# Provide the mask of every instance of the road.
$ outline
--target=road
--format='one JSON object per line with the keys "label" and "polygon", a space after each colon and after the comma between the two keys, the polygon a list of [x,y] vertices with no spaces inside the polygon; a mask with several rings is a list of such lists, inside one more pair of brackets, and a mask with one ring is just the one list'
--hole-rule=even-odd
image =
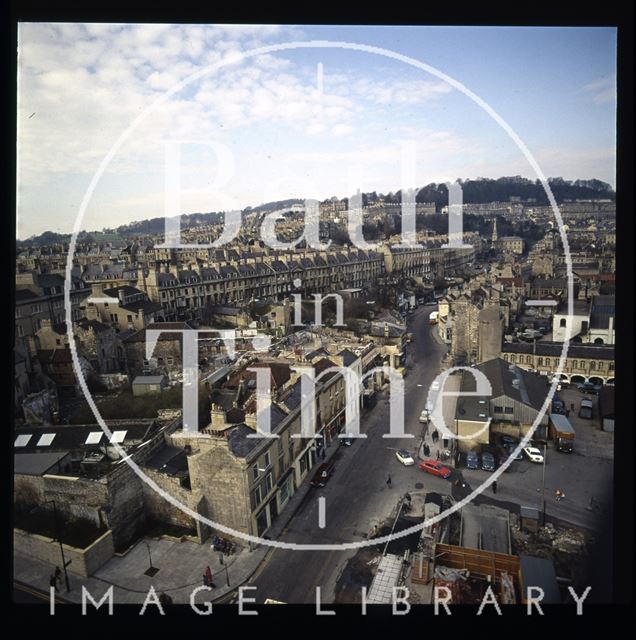
{"label": "road", "polygon": [[[50,595],[48,592],[44,592],[30,585],[14,580],[13,587],[13,602],[17,604],[50,604]],[[56,593],[55,600],[56,604],[63,604],[68,603]]]}
{"label": "road", "polygon": [[[279,539],[288,542],[330,544],[365,540],[374,526],[387,519],[403,493],[424,487],[429,490],[449,493],[451,483],[424,473],[415,466],[406,468],[396,461],[395,451],[400,448],[408,449],[415,457],[419,446],[422,428],[418,418],[426,403],[426,393],[434,377],[439,373],[440,362],[447,348],[432,338],[428,322],[429,307],[422,307],[409,318],[409,331],[415,335],[415,341],[408,346],[407,373],[405,377],[405,433],[413,437],[397,439],[382,438],[389,430],[389,395],[383,394],[374,408],[361,419],[361,430],[368,438],[358,440],[350,447],[340,447],[334,458],[337,470],[325,488],[311,491]],[[316,585],[321,587],[322,602],[333,602],[337,578],[347,562],[357,551],[295,551],[274,549],[250,583],[259,590],[248,594],[259,602],[269,598],[289,603],[315,603]],[[322,530],[318,525],[318,497],[326,499],[326,526]],[[391,477],[391,486],[386,485],[389,473]]]}
{"label": "road", "polygon": [[[426,395],[433,378],[440,372],[440,362],[447,349],[431,335],[428,319],[430,308],[424,306],[409,318],[409,328],[416,340],[408,346],[407,373],[405,380],[405,432],[413,437],[396,440],[382,438],[389,430],[389,398],[383,394],[376,407],[361,419],[361,430],[369,437],[355,442],[352,447],[343,447],[335,454],[336,472],[325,488],[311,491],[280,538],[286,542],[335,544],[368,539],[375,525],[387,519],[403,494],[416,489],[451,494],[458,501],[487,479],[487,471],[456,470],[448,481],[421,472],[417,467],[403,467],[395,459],[395,449],[408,449],[416,459],[422,431],[418,416],[426,404]],[[559,453],[549,446],[547,453],[546,480],[546,513],[564,522],[595,529],[605,526],[603,516],[609,515],[606,491],[611,485],[613,462],[607,452],[611,449],[610,434],[597,434],[598,428],[588,422],[577,426],[577,449],[570,455]],[[269,598],[288,603],[315,603],[317,586],[321,586],[321,602],[334,602],[337,582],[348,561],[358,551],[294,551],[277,549],[272,551],[250,583],[258,592],[250,593],[259,603]],[[475,504],[487,502],[518,512],[521,505],[541,507],[542,465],[523,460],[513,462],[512,469],[499,477],[496,496],[490,488],[475,499]],[[318,525],[318,497],[326,499],[326,526],[322,530]],[[554,497],[554,488],[565,490],[566,498],[557,503]],[[590,496],[603,506],[601,512],[590,510]],[[465,478],[466,486],[451,486],[457,476]],[[390,489],[386,484],[389,473],[392,481]]]}

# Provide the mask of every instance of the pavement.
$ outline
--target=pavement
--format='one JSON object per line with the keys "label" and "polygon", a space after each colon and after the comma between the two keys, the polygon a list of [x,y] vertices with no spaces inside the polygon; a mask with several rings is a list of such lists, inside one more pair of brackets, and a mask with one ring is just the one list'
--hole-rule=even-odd
{"label": "pavement", "polygon": [[[73,573],[69,567],[70,590],[68,594],[63,583],[58,590],[61,597],[72,603],[81,603],[83,585],[98,602],[112,585],[114,602],[120,604],[144,603],[151,585],[159,595],[162,591],[171,596],[175,604],[188,603],[193,590],[203,585],[203,574],[208,564],[213,572],[213,582],[216,588],[199,593],[196,602],[213,602],[222,600],[248,579],[266,555],[264,547],[251,551],[243,547],[239,552],[224,558],[224,565],[220,564],[220,554],[212,549],[208,543],[202,545],[192,542],[150,538],[143,538],[123,556],[115,556],[90,577],[86,578]],[[14,558],[14,580],[27,584],[47,594],[49,590],[49,577],[54,572],[55,566],[15,553]],[[145,575],[151,563],[159,571],[152,577]]]}

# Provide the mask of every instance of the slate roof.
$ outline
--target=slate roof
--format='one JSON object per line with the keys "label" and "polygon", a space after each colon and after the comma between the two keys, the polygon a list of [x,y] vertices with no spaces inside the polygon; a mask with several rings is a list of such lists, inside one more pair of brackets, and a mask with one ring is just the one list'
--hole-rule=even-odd
{"label": "slate roof", "polygon": [[145,296],[144,292],[134,287],[127,285],[120,286],[106,289],[102,290],[104,294],[114,298],[118,298],[120,292],[123,292],[124,296],[129,297],[127,296],[143,294]]}
{"label": "slate roof", "polygon": [[245,425],[241,424],[229,430],[227,439],[230,450],[235,457],[246,458],[253,449],[261,443],[261,440],[254,438],[247,438],[247,436],[254,433],[254,431]]}
{"label": "slate roof", "polygon": [[28,289],[20,289],[15,291],[15,299],[16,303],[31,301],[40,297],[39,295],[32,291]]}
{"label": "slate roof", "polygon": [[178,279],[171,273],[163,273],[159,272],[157,275],[157,281],[160,286],[168,287],[169,286],[177,286],[179,283]]}
{"label": "slate roof", "polygon": [[146,462],[143,466],[156,470],[171,476],[182,475],[187,475],[188,470],[187,455],[184,450],[169,445],[165,445],[157,451],[155,455]]}
{"label": "slate roof", "polygon": [[146,315],[148,315],[162,310],[162,305],[158,303],[147,300],[141,300],[122,305],[121,304],[121,308],[132,312],[137,313],[141,311]]}
{"label": "slate roof", "polygon": [[615,296],[611,295],[598,295],[593,298],[590,319],[590,328],[597,329],[601,329],[608,328],[610,318],[615,316]]}
{"label": "slate roof", "polygon": [[170,331],[160,335],[158,340],[181,340],[181,333],[170,332],[176,330],[189,330],[193,328],[186,322],[163,322],[161,323],[152,323],[145,328],[135,332],[128,337],[124,338],[124,342],[146,342],[146,330],[153,330]]}
{"label": "slate roof", "polygon": [[[15,436],[31,434],[31,437],[27,445],[15,450],[23,453],[42,451],[46,452],[63,451],[70,451],[85,448],[93,448],[97,445],[86,445],[86,439],[91,432],[101,432],[102,436],[99,444],[104,444],[108,442],[106,435],[98,424],[90,425],[59,425],[31,426],[27,425],[16,428]],[[117,431],[127,431],[122,446],[138,444],[146,440],[162,428],[160,424],[151,419],[146,420],[109,420],[108,425],[111,433]],[[56,434],[49,446],[38,446],[39,438],[45,434]]]}
{"label": "slate roof", "polygon": [[348,367],[356,361],[359,357],[347,349],[343,349],[338,355],[342,357],[344,366]]}
{"label": "slate roof", "polygon": [[68,455],[69,451],[58,451],[54,452],[28,453],[14,453],[14,474],[41,476],[49,472],[54,473],[58,472],[57,465],[64,457]]}
{"label": "slate roof", "polygon": [[[477,365],[477,369],[481,371],[488,379],[492,388],[491,398],[494,399],[501,396],[507,396],[532,407],[537,411],[541,409],[546,397],[547,389],[545,377],[522,369],[505,361],[501,358],[496,358]],[[473,376],[469,374],[462,376],[462,391],[475,391],[475,382]],[[514,379],[519,381],[518,389],[513,383]]]}

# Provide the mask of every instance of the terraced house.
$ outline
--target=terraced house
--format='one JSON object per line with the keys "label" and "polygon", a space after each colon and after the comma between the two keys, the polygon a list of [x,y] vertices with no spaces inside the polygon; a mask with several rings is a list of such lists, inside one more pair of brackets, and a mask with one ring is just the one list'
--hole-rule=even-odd
{"label": "terraced house", "polygon": [[191,263],[184,269],[173,263],[158,263],[153,270],[138,270],[137,288],[146,292],[151,301],[161,304],[165,321],[201,319],[203,309],[210,305],[232,305],[264,298],[284,298],[294,291],[302,292],[324,293],[345,288],[366,286],[383,272],[382,257],[377,253],[353,250],[334,253],[303,252],[299,254],[288,254],[284,253],[269,255],[260,252],[241,254],[227,250],[223,255],[224,261],[214,263],[214,268],[208,263]]}
{"label": "terraced house", "polygon": [[[309,400],[303,397],[301,376],[290,371],[289,364],[263,362],[255,366],[271,367],[272,392],[270,410],[271,431],[277,438],[255,438],[257,414],[253,383],[255,374],[244,371],[230,379],[221,391],[213,394],[210,425],[195,437],[183,431],[176,431],[169,436],[169,445],[187,453],[187,471],[191,488],[188,502],[197,504],[199,512],[211,519],[250,535],[264,535],[318,462],[320,449],[333,439],[344,426],[345,414],[345,386],[343,376],[336,372],[326,372],[316,383],[315,399]],[[301,410],[309,404],[314,406],[316,438],[301,438]],[[324,358],[313,364],[317,376],[336,364]]]}

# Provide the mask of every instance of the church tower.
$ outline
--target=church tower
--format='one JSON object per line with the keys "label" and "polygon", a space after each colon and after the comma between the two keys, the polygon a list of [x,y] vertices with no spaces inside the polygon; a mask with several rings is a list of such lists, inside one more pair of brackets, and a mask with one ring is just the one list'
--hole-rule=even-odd
{"label": "church tower", "polygon": [[496,243],[498,239],[497,228],[497,220],[495,217],[494,223],[491,241],[492,241],[492,245]]}

